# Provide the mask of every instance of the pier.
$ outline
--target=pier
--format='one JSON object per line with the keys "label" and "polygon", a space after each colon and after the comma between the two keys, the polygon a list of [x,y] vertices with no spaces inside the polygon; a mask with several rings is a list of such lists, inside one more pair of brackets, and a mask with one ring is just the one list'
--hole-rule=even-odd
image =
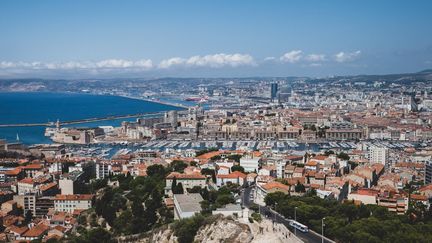
{"label": "pier", "polygon": [[[119,115],[115,115],[103,117],[95,118],[89,118],[77,120],[65,121],[61,122],[61,125],[65,125],[78,124],[94,122],[100,121],[113,120],[129,118],[143,117],[150,116],[158,115],[162,115],[166,112],[164,110],[163,112],[159,112],[141,113],[137,114]],[[5,127],[23,127],[44,126],[55,126],[55,122],[49,122],[45,123],[34,123],[12,124],[0,124],[0,128]]]}

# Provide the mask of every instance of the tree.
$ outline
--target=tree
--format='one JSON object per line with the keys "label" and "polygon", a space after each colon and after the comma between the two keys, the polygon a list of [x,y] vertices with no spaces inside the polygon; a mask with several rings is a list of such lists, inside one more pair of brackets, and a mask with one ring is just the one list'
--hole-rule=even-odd
{"label": "tree", "polygon": [[32,221],[33,217],[32,211],[31,210],[27,210],[25,216],[25,222],[30,223]]}
{"label": "tree", "polygon": [[221,194],[223,195],[219,195],[216,200],[217,207],[220,207],[230,203],[234,203],[235,201],[231,194]]}
{"label": "tree", "polygon": [[131,207],[132,211],[131,228],[132,233],[134,234],[138,233],[143,232],[148,229],[145,221],[148,220],[144,217],[146,217],[146,215],[142,202],[138,200],[133,201],[133,202]]}
{"label": "tree", "polygon": [[177,184],[176,177],[174,177],[171,184],[171,189],[174,194],[176,194],[174,192],[177,188]]}
{"label": "tree", "polygon": [[244,173],[245,172],[244,167],[243,167],[239,165],[235,165],[231,167],[231,170],[232,172],[237,171]]}
{"label": "tree", "polygon": [[190,193],[200,193],[201,191],[201,187],[199,186],[195,186],[192,188],[186,190]]}
{"label": "tree", "polygon": [[173,190],[172,189],[173,193],[174,194],[183,194],[184,192],[184,190],[181,181],[180,184],[179,182]]}
{"label": "tree", "polygon": [[234,155],[230,155],[229,154],[228,159],[231,159],[237,162],[240,162],[240,160],[242,156],[243,155],[237,154],[232,154]]}
{"label": "tree", "polygon": [[210,161],[214,161],[221,160],[221,156],[220,155],[216,155],[212,157],[211,156]]}
{"label": "tree", "polygon": [[324,152],[324,155],[328,156],[335,153],[333,152],[335,151],[329,150],[328,150]]}
{"label": "tree", "polygon": [[350,159],[349,155],[343,152],[340,153],[336,156],[340,159],[348,161]]}
{"label": "tree", "polygon": [[190,218],[182,219],[178,221],[173,225],[174,235],[178,238],[178,242],[181,243],[190,243],[194,241],[194,238],[199,228],[204,225],[205,221],[205,218],[201,215],[198,214]]}
{"label": "tree", "polygon": [[200,202],[201,208],[201,213],[204,215],[211,214],[212,210],[211,209],[211,205],[209,201],[208,200],[204,200]]}
{"label": "tree", "polygon": [[171,167],[172,171],[183,173],[185,168],[188,166],[184,161],[179,160],[175,160],[170,164],[170,169]]}
{"label": "tree", "polygon": [[204,168],[201,170],[201,174],[206,175],[210,175],[212,178],[212,180],[215,184],[216,182],[216,178],[215,171],[214,169]]}
{"label": "tree", "polygon": [[120,234],[121,233],[128,235],[126,234],[132,234],[131,224],[132,214],[131,210],[125,210],[115,219],[113,225],[115,232]]}
{"label": "tree", "polygon": [[295,192],[305,192],[305,186],[298,181],[295,187]]}
{"label": "tree", "polygon": [[165,169],[162,165],[154,164],[156,165],[152,165],[147,168],[147,175],[149,176],[161,178],[164,178],[166,173],[165,170]]}
{"label": "tree", "polygon": [[267,206],[273,206],[278,202],[282,200],[285,196],[286,195],[282,192],[273,192],[275,193],[270,193],[266,196],[264,200]]}

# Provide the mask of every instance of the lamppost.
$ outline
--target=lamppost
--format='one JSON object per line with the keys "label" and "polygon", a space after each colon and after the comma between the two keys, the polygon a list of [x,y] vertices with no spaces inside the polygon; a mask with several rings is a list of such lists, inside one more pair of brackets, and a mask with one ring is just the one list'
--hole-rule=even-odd
{"label": "lamppost", "polygon": [[326,217],[322,218],[322,243],[324,243],[324,228],[325,224],[324,223],[325,218]]}
{"label": "lamppost", "polygon": [[[295,210],[295,220],[297,223],[296,216],[296,212],[297,208],[296,206],[294,212]],[[296,236],[296,227],[294,227],[295,233]]]}

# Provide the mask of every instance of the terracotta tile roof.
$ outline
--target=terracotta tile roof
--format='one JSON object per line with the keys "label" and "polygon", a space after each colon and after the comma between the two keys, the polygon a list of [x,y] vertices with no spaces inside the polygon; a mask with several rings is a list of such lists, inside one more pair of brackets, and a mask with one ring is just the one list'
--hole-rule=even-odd
{"label": "terracotta tile roof", "polygon": [[370,166],[376,170],[376,174],[380,174],[384,169],[384,165],[382,164],[376,163]]}
{"label": "terracotta tile roof", "polygon": [[59,225],[57,225],[54,227],[52,228],[55,229],[59,231],[64,232],[68,229],[64,227]]}
{"label": "terracotta tile roof", "polygon": [[12,225],[7,228],[10,231],[8,232],[12,232],[21,236],[24,233],[28,230],[28,227],[26,226],[22,227],[14,226],[16,225]]}
{"label": "terracotta tile roof", "polygon": [[39,224],[31,228],[23,234],[23,237],[38,237],[42,235],[47,231],[49,230],[49,226],[47,226],[43,224]]}
{"label": "terracotta tile roof", "polygon": [[86,200],[90,200],[95,196],[92,194],[82,194],[64,195],[58,195],[60,194],[56,195],[55,200]]}
{"label": "terracotta tile roof", "polygon": [[199,156],[196,157],[199,159],[209,159],[215,156],[217,156],[223,153],[220,151],[213,151],[211,152],[210,152],[203,154]]}
{"label": "terracotta tile roof", "polygon": [[57,186],[57,183],[53,182],[51,183],[45,184],[40,186],[39,188],[41,191],[45,191],[52,188]]}
{"label": "terracotta tile roof", "polygon": [[302,167],[296,167],[294,171],[294,173],[304,173],[304,170],[306,170]]}
{"label": "terracotta tile roof", "polygon": [[174,207],[174,200],[171,198],[166,198],[165,197],[164,202],[167,207]]}
{"label": "terracotta tile roof", "polygon": [[293,186],[294,185],[299,184],[297,183],[304,184],[306,182],[306,178],[304,177],[297,177],[293,178],[285,179],[289,185]]}
{"label": "terracotta tile roof", "polygon": [[253,151],[252,154],[254,157],[261,157],[262,156],[262,152],[258,151]]}
{"label": "terracotta tile roof", "polygon": [[217,178],[223,178],[230,179],[239,178],[243,178],[243,179],[247,177],[247,175],[243,173],[238,171],[235,171],[227,175],[217,175]]}
{"label": "terracotta tile roof", "polygon": [[35,164],[31,164],[21,167],[25,170],[29,169],[38,170],[43,168],[43,165],[39,163],[33,163]]}
{"label": "terracotta tile roof", "polygon": [[325,174],[321,172],[317,173],[315,175],[316,180],[317,179],[324,179],[325,178]]}
{"label": "terracotta tile roof", "polygon": [[308,166],[317,166],[318,162],[313,160],[308,161],[305,165]]}
{"label": "terracotta tile roof", "polygon": [[21,167],[17,167],[12,170],[9,170],[4,173],[5,175],[12,176],[16,176],[22,172],[22,171]]}
{"label": "terracotta tile roof", "polygon": [[305,174],[310,177],[315,177],[316,173],[316,171],[309,171]]}
{"label": "terracotta tile roof", "polygon": [[419,191],[426,191],[431,190],[432,192],[432,184],[431,184],[424,186],[419,189]]}
{"label": "terracotta tile roof", "polygon": [[261,169],[265,169],[270,171],[275,170],[276,170],[276,166],[274,165],[264,165],[264,167],[263,165]]}
{"label": "terracotta tile roof", "polygon": [[319,189],[321,186],[322,185],[316,184],[310,184],[310,187],[314,189]]}
{"label": "terracotta tile roof", "polygon": [[426,201],[428,198],[424,195],[415,194],[411,194],[411,199],[416,200]]}
{"label": "terracotta tile roof", "polygon": [[33,184],[34,182],[35,181],[31,178],[25,178],[19,181],[19,183]]}
{"label": "terracotta tile roof", "polygon": [[288,160],[302,160],[303,158],[303,156],[291,155],[284,157]]}
{"label": "terracotta tile roof", "polygon": [[364,195],[373,196],[377,196],[379,193],[379,191],[371,189],[366,189],[362,188],[364,189],[359,189],[355,192],[352,193],[355,194]]}
{"label": "terracotta tile roof", "polygon": [[169,179],[173,179],[175,177],[177,179],[205,179],[206,177],[200,173],[197,173],[187,174],[175,172],[172,172],[165,178]]}
{"label": "terracotta tile roof", "polygon": [[324,160],[328,158],[328,156],[322,155],[318,155],[314,157],[311,159],[320,160]]}
{"label": "terracotta tile roof", "polygon": [[288,191],[289,190],[289,186],[283,184],[279,182],[273,181],[274,182],[270,182],[262,186],[265,190],[269,190],[276,189]]}
{"label": "terracotta tile roof", "polygon": [[291,165],[286,165],[285,168],[285,172],[288,171],[294,171],[296,167],[297,166]]}

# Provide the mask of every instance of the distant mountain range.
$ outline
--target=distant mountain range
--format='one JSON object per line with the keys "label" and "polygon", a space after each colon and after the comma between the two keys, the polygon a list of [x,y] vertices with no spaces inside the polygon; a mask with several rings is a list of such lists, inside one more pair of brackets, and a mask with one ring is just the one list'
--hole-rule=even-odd
{"label": "distant mountain range", "polygon": [[17,79],[0,79],[0,91],[4,92],[13,91],[46,91],[57,92],[62,91],[81,92],[82,90],[107,89],[118,87],[123,87],[128,84],[136,85],[141,84],[145,86],[160,85],[192,85],[215,83],[226,82],[231,81],[240,83],[244,82],[264,80],[281,80],[294,81],[301,80],[314,83],[327,82],[333,83],[344,82],[364,82],[369,83],[373,82],[398,83],[425,82],[432,81],[432,68],[414,73],[391,74],[379,75],[366,75],[344,76],[336,76],[321,78],[299,77],[260,77],[238,78],[177,78],[173,77],[149,79],[143,78],[125,78],[103,79],[78,79],[74,80],[60,79],[39,79],[35,78]]}

